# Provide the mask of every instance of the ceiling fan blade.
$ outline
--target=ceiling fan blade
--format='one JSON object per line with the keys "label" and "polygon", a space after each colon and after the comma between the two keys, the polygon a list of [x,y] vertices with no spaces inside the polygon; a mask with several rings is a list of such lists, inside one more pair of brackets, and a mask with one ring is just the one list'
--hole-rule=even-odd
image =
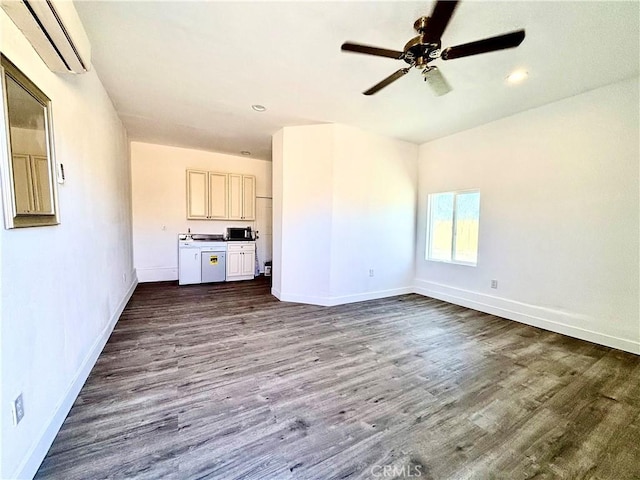
{"label": "ceiling fan blade", "polygon": [[346,51],[390,58],[400,59],[404,56],[404,52],[400,51],[393,50],[358,44],[353,43],[349,42],[345,42],[341,47],[341,50]]}
{"label": "ceiling fan blade", "polygon": [[481,40],[444,49],[441,54],[442,60],[449,60],[474,55],[516,47],[521,44],[525,37],[525,30],[520,30],[502,35]]}
{"label": "ceiling fan blade", "polygon": [[362,93],[365,95],[370,95],[374,94],[380,90],[403,76],[409,72],[410,68],[404,68],[397,71],[391,75],[369,89]]}
{"label": "ceiling fan blade", "polygon": [[436,4],[428,21],[424,32],[423,41],[426,43],[438,43],[453,14],[458,2],[456,1],[447,1],[440,0]]}
{"label": "ceiling fan blade", "polygon": [[425,79],[436,95],[439,96],[443,95],[451,91],[451,88],[447,81],[437,67],[433,66],[424,74]]}

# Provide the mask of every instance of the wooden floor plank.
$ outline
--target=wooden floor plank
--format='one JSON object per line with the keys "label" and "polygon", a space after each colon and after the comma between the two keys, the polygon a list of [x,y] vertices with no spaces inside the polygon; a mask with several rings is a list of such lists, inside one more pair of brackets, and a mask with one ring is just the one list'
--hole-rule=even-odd
{"label": "wooden floor plank", "polygon": [[332,308],[279,302],[269,294],[270,286],[264,280],[180,287],[172,283],[142,284],[135,292],[35,478],[40,479],[356,479],[384,478],[457,479],[640,479],[640,359],[636,356],[417,295],[405,295]]}

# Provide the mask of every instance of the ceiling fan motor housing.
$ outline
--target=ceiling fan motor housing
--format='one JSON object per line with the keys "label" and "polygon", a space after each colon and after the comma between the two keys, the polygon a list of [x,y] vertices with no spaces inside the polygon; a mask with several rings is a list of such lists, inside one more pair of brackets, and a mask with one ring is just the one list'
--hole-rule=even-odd
{"label": "ceiling fan motor housing", "polygon": [[436,43],[425,43],[422,33],[409,41],[405,46],[403,59],[406,63],[420,67],[424,66],[429,62],[438,58],[439,58],[441,45],[440,40]]}

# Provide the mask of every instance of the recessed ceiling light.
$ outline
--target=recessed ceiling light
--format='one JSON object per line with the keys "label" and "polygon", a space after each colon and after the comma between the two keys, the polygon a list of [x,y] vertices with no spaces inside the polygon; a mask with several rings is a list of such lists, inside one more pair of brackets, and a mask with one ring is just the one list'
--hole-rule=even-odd
{"label": "recessed ceiling light", "polygon": [[508,75],[506,78],[507,83],[512,84],[517,84],[523,82],[528,76],[528,72],[524,70],[517,70]]}
{"label": "recessed ceiling light", "polygon": [[255,111],[259,112],[263,112],[266,111],[266,107],[262,105],[256,104],[255,104],[250,107]]}
{"label": "recessed ceiling light", "polygon": [[245,156],[251,155],[251,152],[249,151],[241,151],[240,153]]}

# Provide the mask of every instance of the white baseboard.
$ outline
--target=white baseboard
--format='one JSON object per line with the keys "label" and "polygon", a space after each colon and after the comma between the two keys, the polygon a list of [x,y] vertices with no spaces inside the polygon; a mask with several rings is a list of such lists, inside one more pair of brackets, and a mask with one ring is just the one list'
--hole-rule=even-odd
{"label": "white baseboard", "polygon": [[412,287],[402,287],[400,288],[382,290],[342,296],[312,296],[292,294],[288,294],[272,289],[272,294],[277,298],[282,301],[301,303],[324,306],[333,306],[394,296],[415,292]]}
{"label": "white baseboard", "polygon": [[17,469],[15,475],[9,478],[18,479],[32,479],[35,475],[46,455],[91,371],[111,334],[127,303],[131,297],[138,283],[135,268],[131,276],[132,281],[127,291],[103,330],[92,346],[66,391],[61,401],[56,408],[54,414],[39,436],[39,440],[35,443]]}
{"label": "white baseboard", "polygon": [[574,326],[567,322],[585,321],[587,317],[580,315],[518,302],[498,297],[456,288],[441,284],[416,279],[414,292],[419,294],[501,317],[554,332],[640,355],[640,339],[634,340],[619,337]]}
{"label": "white baseboard", "polygon": [[159,267],[157,268],[137,268],[138,278],[140,283],[154,282],[167,281],[171,281],[178,280],[178,267]]}

